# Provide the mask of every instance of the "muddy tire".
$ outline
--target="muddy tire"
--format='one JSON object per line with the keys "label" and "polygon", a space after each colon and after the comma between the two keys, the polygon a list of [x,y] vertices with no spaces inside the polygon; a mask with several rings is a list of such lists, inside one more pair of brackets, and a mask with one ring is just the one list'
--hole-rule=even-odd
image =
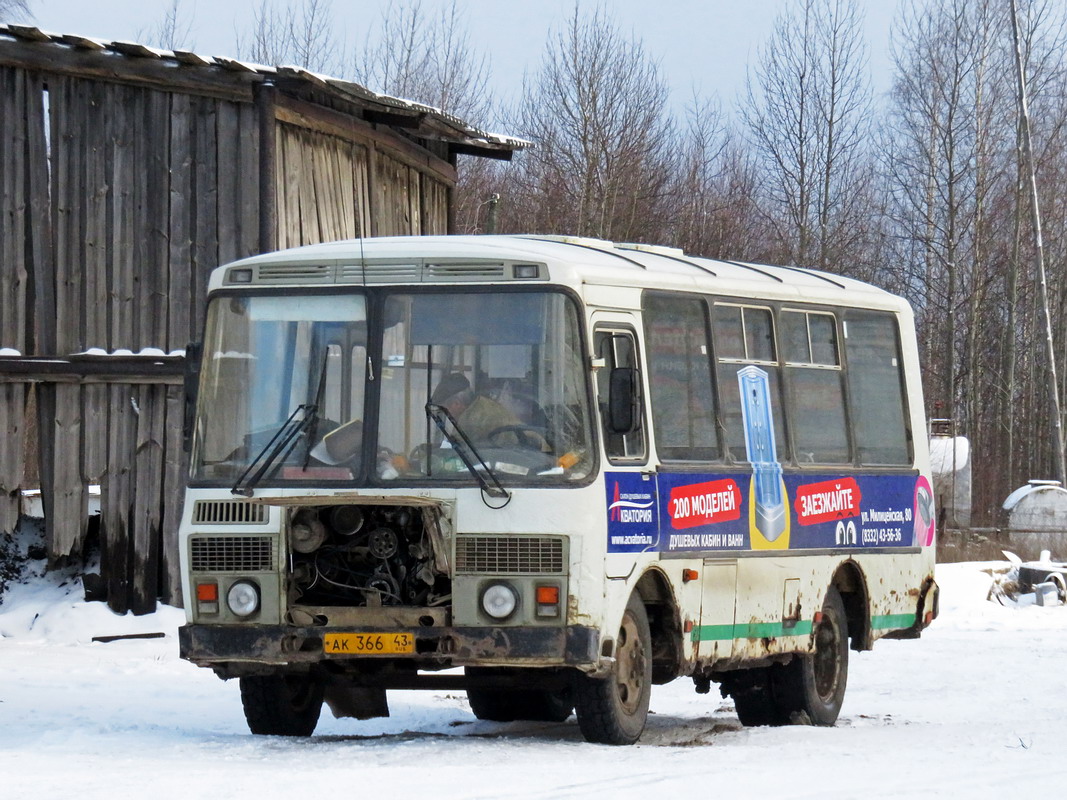
{"label": "muddy tire", "polygon": [[823,604],[821,621],[814,628],[815,653],[797,655],[787,664],[731,672],[723,684],[723,692],[733,697],[739,720],[747,727],[798,724],[832,726],[837,720],[843,700],[847,681],[848,655],[847,623],[843,602],[836,588],[830,587]]}
{"label": "muddy tire", "polygon": [[632,594],[624,612],[615,646],[615,661],[610,674],[603,678],[579,677],[575,686],[575,706],[580,729],[587,742],[617,745],[627,745],[636,742],[644,729],[647,718],[652,680],[652,647],[648,616],[639,595]]}
{"label": "muddy tire", "polygon": [[842,706],[847,682],[848,664],[848,645],[847,620],[843,602],[837,589],[831,585],[824,600],[821,620],[814,628],[815,648],[813,653],[795,657],[790,663],[784,666],[776,681],[776,694],[786,722],[798,722],[821,726],[831,726],[835,724]]}
{"label": "muddy tire", "polygon": [[323,684],[306,675],[277,675],[241,677],[240,682],[241,698],[247,723],[252,734],[307,737],[312,734],[319,718],[324,696]]}

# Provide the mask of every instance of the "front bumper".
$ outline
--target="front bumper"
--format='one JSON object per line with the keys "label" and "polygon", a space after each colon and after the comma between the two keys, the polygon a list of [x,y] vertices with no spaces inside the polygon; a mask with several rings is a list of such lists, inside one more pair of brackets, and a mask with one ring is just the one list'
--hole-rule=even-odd
{"label": "front bumper", "polygon": [[[497,666],[555,666],[594,667],[599,659],[599,635],[596,629],[583,626],[553,627],[433,627],[405,629],[415,637],[416,651],[412,656],[362,656],[367,661],[398,660],[420,662],[437,667],[476,665]],[[382,629],[339,627],[298,627],[286,625],[204,625],[190,624],[179,628],[180,657],[202,666],[214,666],[237,662],[268,664],[306,664],[336,661],[352,661],[350,657],[326,655],[323,650],[324,633],[384,633]]]}

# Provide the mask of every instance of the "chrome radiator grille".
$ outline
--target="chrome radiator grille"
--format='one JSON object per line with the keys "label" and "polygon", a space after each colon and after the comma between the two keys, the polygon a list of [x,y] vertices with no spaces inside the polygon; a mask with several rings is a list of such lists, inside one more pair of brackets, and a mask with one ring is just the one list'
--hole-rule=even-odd
{"label": "chrome radiator grille", "polygon": [[224,537],[195,537],[190,539],[191,572],[243,572],[272,571],[276,569],[274,541],[273,536],[228,536]]}
{"label": "chrome radiator grille", "polygon": [[260,504],[243,501],[219,500],[221,501],[199,500],[194,503],[193,514],[193,522],[201,524],[219,523],[224,524],[252,524],[265,523],[267,519],[267,507]]}
{"label": "chrome radiator grille", "polygon": [[564,574],[566,566],[564,556],[564,540],[556,537],[514,536],[461,536],[456,539],[456,574],[491,573]]}

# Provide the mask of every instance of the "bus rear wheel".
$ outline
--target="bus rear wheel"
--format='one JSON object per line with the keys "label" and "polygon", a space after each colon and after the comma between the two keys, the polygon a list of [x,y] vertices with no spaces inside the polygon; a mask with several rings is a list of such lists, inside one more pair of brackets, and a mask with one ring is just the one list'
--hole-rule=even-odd
{"label": "bus rear wheel", "polygon": [[647,613],[639,596],[635,593],[629,599],[620,626],[615,645],[615,661],[610,673],[604,678],[579,677],[575,687],[575,706],[580,730],[587,741],[615,745],[628,745],[637,741],[644,729],[647,718],[652,682],[651,634]]}
{"label": "bus rear wheel", "polygon": [[262,676],[248,676],[240,678],[240,692],[246,720],[252,734],[307,737],[312,734],[319,718],[324,697],[324,685],[308,675],[290,674],[274,674]]}
{"label": "bus rear wheel", "polygon": [[813,725],[830,726],[835,724],[842,706],[847,682],[848,664],[848,634],[846,612],[838,589],[832,586],[828,590],[823,604],[821,619],[814,626],[815,650],[811,653],[798,656],[782,668],[776,693],[790,721],[806,722]]}
{"label": "bus rear wheel", "polygon": [[733,697],[739,720],[746,726],[801,724],[832,726],[837,720],[843,701],[847,680],[848,658],[847,622],[843,601],[837,589],[831,585],[824,600],[821,617],[814,627],[814,652],[797,655],[787,664],[745,670],[732,674],[728,682],[724,682],[724,690]]}

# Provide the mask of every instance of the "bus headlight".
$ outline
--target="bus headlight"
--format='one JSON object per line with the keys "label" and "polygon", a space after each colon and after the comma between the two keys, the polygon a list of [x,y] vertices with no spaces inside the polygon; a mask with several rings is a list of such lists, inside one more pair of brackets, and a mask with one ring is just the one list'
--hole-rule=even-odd
{"label": "bus headlight", "polygon": [[237,616],[246,617],[257,611],[260,604],[260,597],[258,587],[250,581],[238,581],[231,586],[227,593],[227,604],[231,612]]}
{"label": "bus headlight", "polygon": [[518,604],[518,595],[515,589],[506,583],[495,583],[488,586],[483,592],[481,598],[481,605],[486,614],[496,619],[503,620],[510,616],[515,610]]}

